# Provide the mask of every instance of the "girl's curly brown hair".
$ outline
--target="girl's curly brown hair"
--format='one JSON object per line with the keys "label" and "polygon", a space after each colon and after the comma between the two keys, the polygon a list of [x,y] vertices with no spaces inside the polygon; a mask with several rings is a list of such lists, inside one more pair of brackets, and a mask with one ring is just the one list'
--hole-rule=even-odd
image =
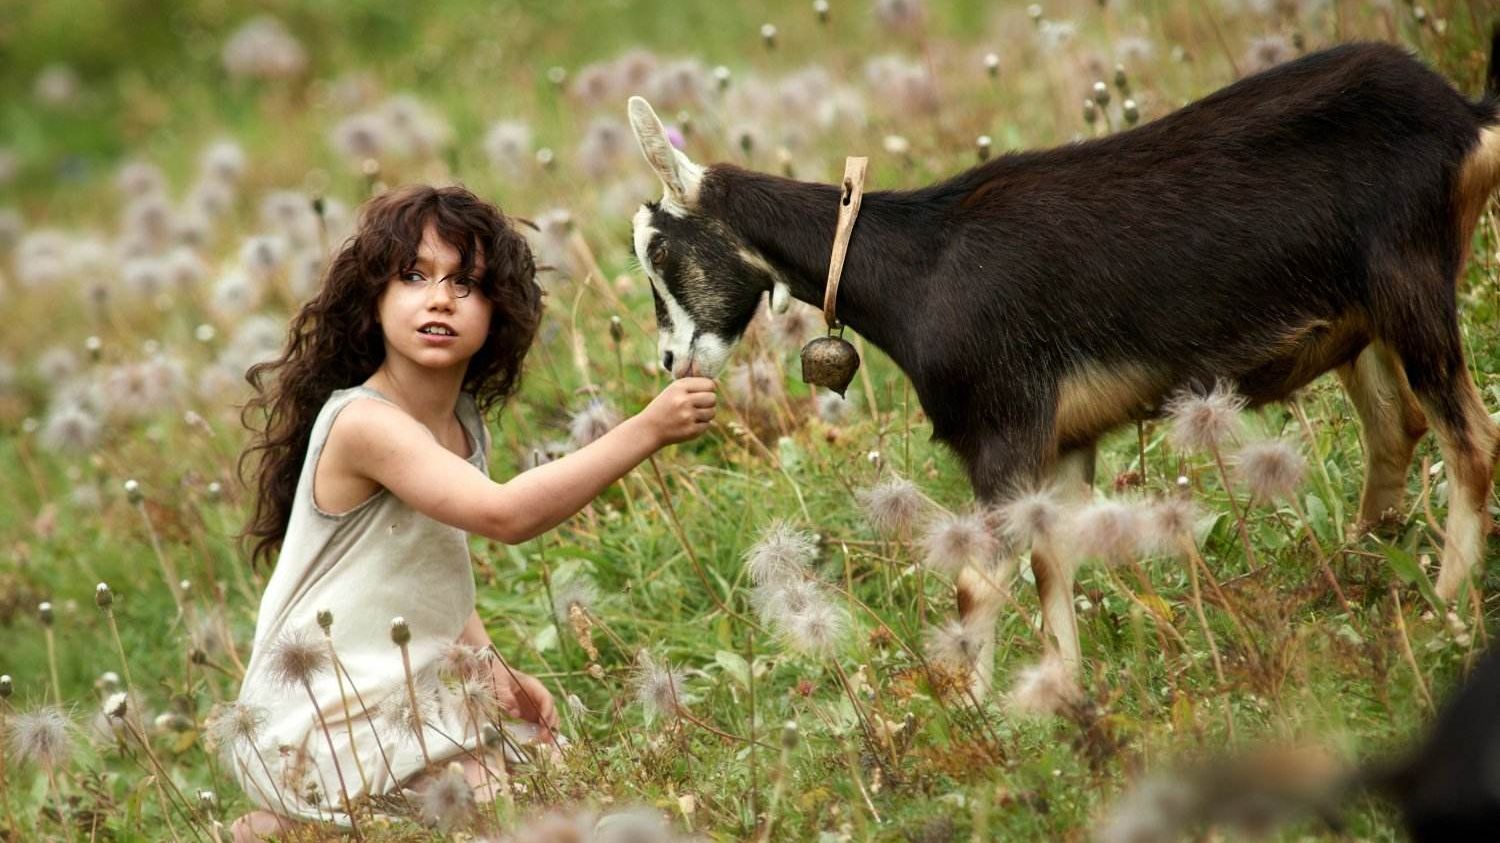
{"label": "girl's curly brown hair", "polygon": [[254,513],[239,539],[253,541],[251,563],[270,562],[283,541],[314,422],[332,391],[361,384],[377,370],[385,356],[384,334],[377,320],[377,302],[392,276],[413,266],[425,227],[432,224],[440,237],[459,251],[464,273],[472,276],[477,257],[483,260],[477,289],[493,303],[488,339],[469,361],[462,389],[473,394],[482,416],[517,390],[523,361],[535,335],[542,311],[541,292],[534,279],[535,265],[528,244],[497,207],[463,188],[419,185],[393,190],[368,201],[362,209],[359,227],[332,262],[320,291],[292,319],[283,353],[278,359],[252,366],[245,375],[257,393],[242,407],[241,420],[255,435],[237,463],[242,483],[248,462],[254,461],[257,475]]}

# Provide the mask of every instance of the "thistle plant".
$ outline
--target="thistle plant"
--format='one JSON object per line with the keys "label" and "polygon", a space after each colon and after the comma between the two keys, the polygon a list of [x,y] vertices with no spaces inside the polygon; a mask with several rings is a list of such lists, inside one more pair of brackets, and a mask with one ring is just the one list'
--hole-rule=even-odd
{"label": "thistle plant", "polygon": [[412,671],[408,646],[411,639],[411,630],[403,617],[397,616],[391,620],[390,627],[391,640],[399,649],[401,653],[407,698],[413,722],[413,730],[425,762],[429,767],[432,762],[425,739],[422,709],[418,698],[414,676]]}
{"label": "thistle plant", "polygon": [[1206,396],[1183,392],[1168,404],[1167,409],[1171,422],[1169,438],[1176,446],[1190,453],[1207,453],[1213,456],[1245,552],[1247,563],[1253,571],[1259,568],[1249,534],[1245,516],[1234,495],[1224,455],[1224,446],[1242,439],[1242,424],[1239,415],[1246,405],[1245,399],[1235,394],[1229,384],[1220,380]]}
{"label": "thistle plant", "polygon": [[278,684],[301,686],[314,712],[317,723],[324,736],[339,785],[341,798],[356,838],[363,839],[350,798],[341,765],[318,700],[312,689],[312,681],[332,666],[332,661],[326,649],[318,644],[309,633],[299,631],[285,631],[271,645],[269,651],[269,675]]}

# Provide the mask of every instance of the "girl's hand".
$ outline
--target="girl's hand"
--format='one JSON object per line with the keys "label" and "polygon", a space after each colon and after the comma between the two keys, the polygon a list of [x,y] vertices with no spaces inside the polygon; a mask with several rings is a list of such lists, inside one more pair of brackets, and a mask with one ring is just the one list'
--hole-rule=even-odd
{"label": "girl's hand", "polygon": [[706,430],[713,418],[717,399],[715,394],[716,384],[711,379],[700,377],[687,377],[672,381],[638,416],[662,445],[676,444],[696,437]]}
{"label": "girl's hand", "polygon": [[500,708],[506,715],[537,724],[543,728],[541,740],[550,743],[560,724],[558,715],[552,695],[539,680],[528,674],[501,666],[498,669],[503,680],[498,683],[497,695]]}

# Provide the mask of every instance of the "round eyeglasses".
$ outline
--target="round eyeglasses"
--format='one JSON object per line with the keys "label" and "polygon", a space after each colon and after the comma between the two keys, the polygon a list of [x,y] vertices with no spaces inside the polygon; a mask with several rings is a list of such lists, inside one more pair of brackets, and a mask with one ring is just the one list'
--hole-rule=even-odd
{"label": "round eyeglasses", "polygon": [[421,286],[425,289],[429,289],[438,284],[447,281],[452,298],[467,298],[478,285],[473,279],[466,276],[447,276],[441,279],[428,279],[421,273],[413,270],[409,270],[398,274],[397,278],[405,285],[411,287]]}

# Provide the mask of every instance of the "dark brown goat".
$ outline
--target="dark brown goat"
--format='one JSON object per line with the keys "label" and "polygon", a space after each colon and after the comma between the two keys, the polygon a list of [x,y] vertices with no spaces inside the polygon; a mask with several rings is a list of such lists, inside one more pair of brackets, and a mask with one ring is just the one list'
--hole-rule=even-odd
{"label": "dark brown goat", "polygon": [[[1326,371],[1337,370],[1360,417],[1367,461],[1360,518],[1373,523],[1400,506],[1414,446],[1430,424],[1439,437],[1451,490],[1438,592],[1452,598],[1482,555],[1498,436],[1466,367],[1457,318],[1456,287],[1478,217],[1500,178],[1500,62],[1492,54],[1487,97],[1472,103],[1419,61],[1394,46],[1367,43],[1338,46],[1248,77],[1161,119],[1106,138],[998,158],[922,190],[867,193],[852,237],[838,303],[839,318],[887,353],[907,373],[938,438],[961,456],[978,497],[988,504],[1047,481],[1087,494],[1098,437],[1179,392],[1229,381],[1254,404],[1280,400]],[[672,146],[649,104],[635,97],[628,109],[638,140],[666,189],[662,201],[643,206],[634,219],[635,252],[653,284],[664,367],[716,375],[768,290],[775,310],[790,296],[821,304],[840,190],[720,164],[701,168]],[[1068,663],[1079,664],[1070,569],[1038,547],[1031,554],[1046,626]],[[960,612],[991,635],[999,599],[989,575],[971,570],[958,578]]]}

